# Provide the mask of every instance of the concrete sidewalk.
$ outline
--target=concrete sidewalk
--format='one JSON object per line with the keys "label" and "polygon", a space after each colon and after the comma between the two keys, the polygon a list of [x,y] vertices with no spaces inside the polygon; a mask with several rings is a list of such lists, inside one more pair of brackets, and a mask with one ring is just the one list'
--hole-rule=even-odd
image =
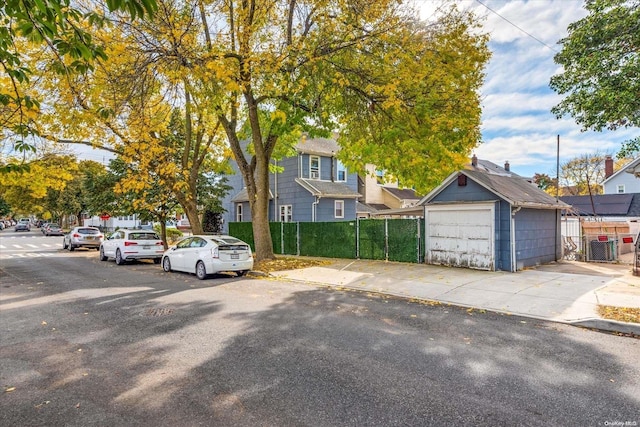
{"label": "concrete sidewalk", "polygon": [[616,332],[640,334],[640,324],[613,321],[600,318],[598,310],[598,304],[640,308],[640,277],[632,276],[630,266],[600,265],[570,262],[561,262],[515,273],[505,272],[490,272],[430,265],[364,260],[330,259],[330,265],[271,273],[276,278],[373,292],[409,298],[437,301],[442,303],[500,312]]}

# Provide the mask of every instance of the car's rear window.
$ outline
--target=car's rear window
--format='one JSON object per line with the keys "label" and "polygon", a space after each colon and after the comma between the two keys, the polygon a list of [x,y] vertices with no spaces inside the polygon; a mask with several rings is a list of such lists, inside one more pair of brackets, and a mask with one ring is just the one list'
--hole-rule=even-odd
{"label": "car's rear window", "polygon": [[160,240],[160,238],[157,234],[153,233],[130,233],[129,235],[129,239],[134,240]]}
{"label": "car's rear window", "polygon": [[100,234],[100,231],[96,229],[86,228],[81,228],[77,231],[81,234],[95,235]]}

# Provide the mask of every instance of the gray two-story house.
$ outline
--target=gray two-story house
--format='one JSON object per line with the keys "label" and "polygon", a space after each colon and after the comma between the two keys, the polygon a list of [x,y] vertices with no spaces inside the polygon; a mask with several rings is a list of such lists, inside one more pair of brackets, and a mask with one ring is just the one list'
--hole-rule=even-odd
{"label": "gray two-story house", "polygon": [[[361,196],[357,190],[358,182],[356,173],[350,173],[347,169],[336,157],[339,147],[335,140],[326,138],[309,138],[303,137],[296,147],[297,155],[272,162],[281,172],[270,174],[270,187],[269,220],[277,222],[319,222],[352,220],[356,218],[356,201]],[[251,215],[247,191],[241,175],[238,171],[237,166],[233,163],[236,173],[228,177],[228,183],[232,188],[228,195],[223,201],[225,232],[229,222],[251,222]]]}

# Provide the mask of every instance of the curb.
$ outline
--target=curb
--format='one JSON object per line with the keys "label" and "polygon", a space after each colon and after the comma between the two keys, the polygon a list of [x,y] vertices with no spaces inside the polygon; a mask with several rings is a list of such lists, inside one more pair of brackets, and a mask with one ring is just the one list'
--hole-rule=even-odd
{"label": "curb", "polygon": [[567,322],[568,325],[579,327],[602,330],[602,331],[615,332],[625,334],[632,334],[640,337],[640,324],[616,321],[599,318],[590,318],[592,319],[587,319]]}
{"label": "curb", "polygon": [[[484,310],[500,314],[506,314],[549,322],[565,324],[571,326],[593,329],[609,332],[634,335],[640,338],[640,324],[616,321],[599,318],[593,318],[570,321],[543,317],[514,312],[506,312],[498,310],[460,304],[448,301],[433,300],[399,294],[387,291],[375,291],[367,290],[367,292],[398,298],[417,301],[428,301],[463,308],[472,308],[476,310]],[[349,285],[338,285],[305,280],[280,277],[279,279],[300,283],[334,288],[359,292],[363,292],[363,289],[347,286]],[[256,276],[269,277],[279,278],[277,275],[255,271]]]}

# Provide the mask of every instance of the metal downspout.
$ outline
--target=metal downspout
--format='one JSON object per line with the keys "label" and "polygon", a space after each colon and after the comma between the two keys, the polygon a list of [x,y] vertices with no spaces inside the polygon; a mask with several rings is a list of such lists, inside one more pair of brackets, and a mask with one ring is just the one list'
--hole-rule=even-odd
{"label": "metal downspout", "polygon": [[511,256],[512,262],[511,271],[516,273],[517,269],[516,250],[516,246],[515,241],[516,243],[515,216],[519,210],[520,211],[522,207],[517,207],[515,210],[511,211]]}

